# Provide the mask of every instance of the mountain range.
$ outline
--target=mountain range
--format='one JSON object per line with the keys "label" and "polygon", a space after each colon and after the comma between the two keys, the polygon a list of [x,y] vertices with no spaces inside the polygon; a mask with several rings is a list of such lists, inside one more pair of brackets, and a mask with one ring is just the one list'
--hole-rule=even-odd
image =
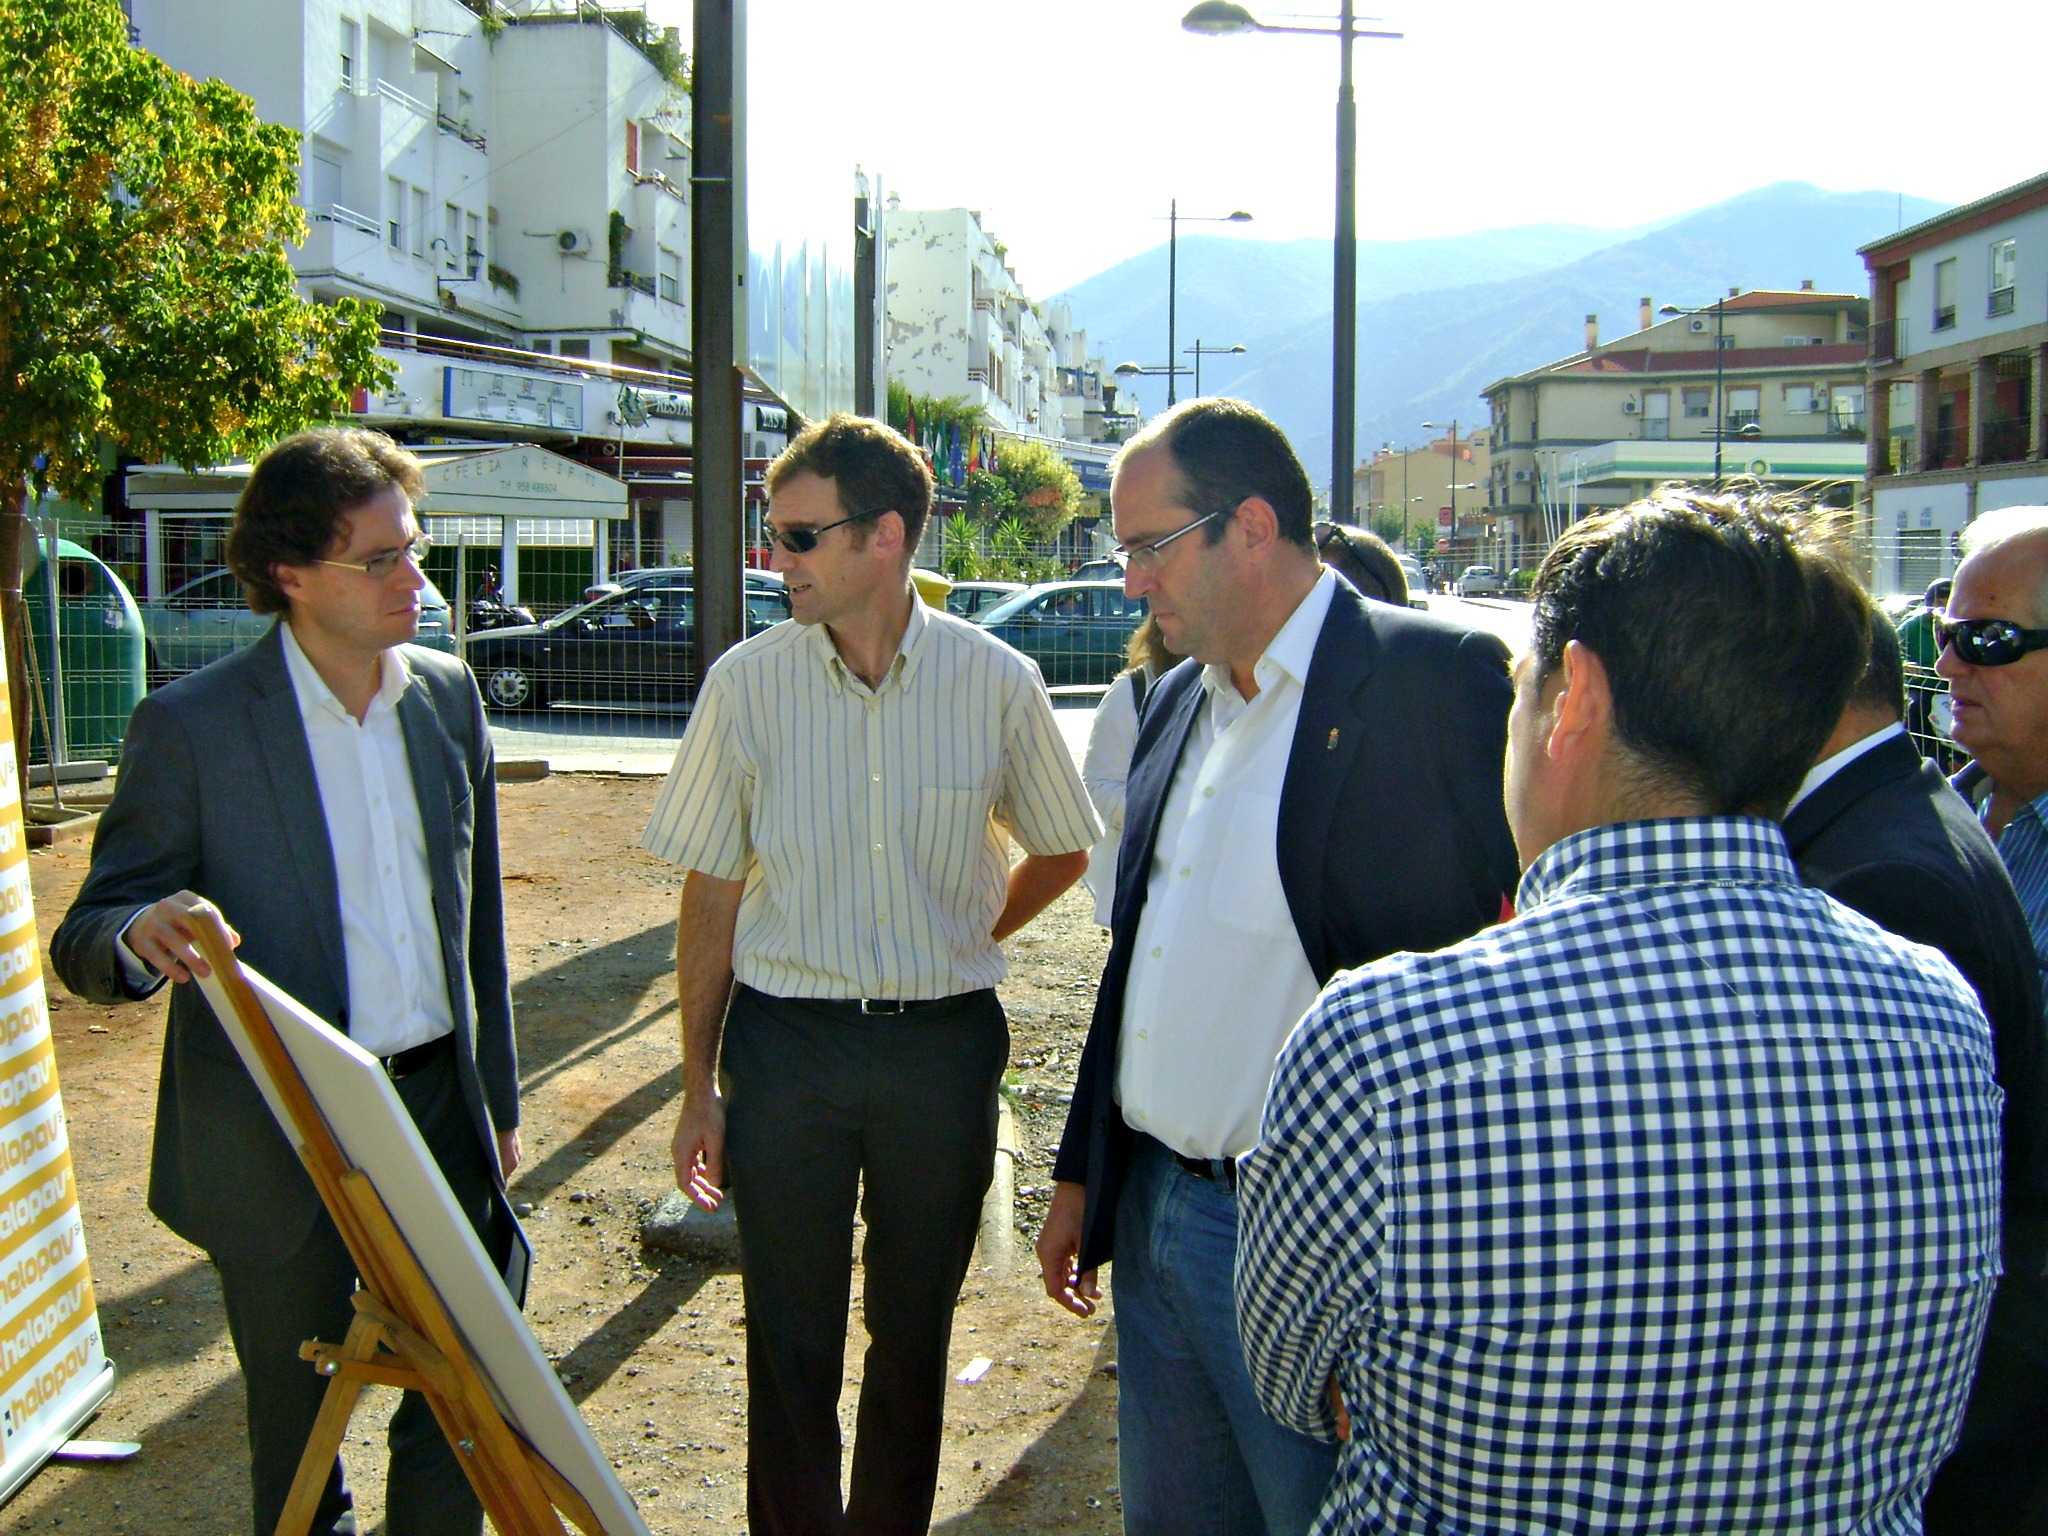
{"label": "mountain range", "polygon": [[[1834,192],[1801,182],[1772,184],[1655,224],[1617,230],[1564,223],[1529,225],[1449,237],[1359,244],[1357,446],[1362,459],[1383,441],[1412,446],[1432,436],[1422,422],[1484,424],[1487,412],[1480,390],[1492,382],[1583,350],[1585,315],[1598,314],[1604,340],[1636,330],[1640,297],[1694,308],[1730,289],[1796,289],[1807,279],[1822,291],[1864,293],[1868,288],[1857,246],[1943,211],[1949,205],[1890,191]],[[1234,395],[1261,407],[1288,432],[1318,485],[1330,472],[1331,243],[1325,239],[1276,242],[1193,234],[1178,239],[1178,345],[1246,346],[1244,357],[1203,357],[1203,392]],[[1165,364],[1168,254],[1164,245],[1113,266],[1059,294],[1088,333],[1090,349],[1111,363]],[[1165,407],[1165,378],[1126,379],[1148,417]]]}

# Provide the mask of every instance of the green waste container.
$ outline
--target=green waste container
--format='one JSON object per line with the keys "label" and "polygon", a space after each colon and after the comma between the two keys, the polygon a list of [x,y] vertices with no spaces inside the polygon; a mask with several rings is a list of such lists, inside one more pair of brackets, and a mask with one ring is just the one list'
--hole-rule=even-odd
{"label": "green waste container", "polygon": [[[132,711],[145,692],[145,637],[138,606],[116,574],[86,548],[60,539],[56,575],[64,693],[65,761],[117,760]],[[51,759],[45,723],[55,724],[48,585],[43,567],[48,540],[36,537],[24,558],[23,595],[41,686],[44,716],[33,725],[31,761],[46,765]],[[27,719],[17,719],[17,730],[32,729]]]}

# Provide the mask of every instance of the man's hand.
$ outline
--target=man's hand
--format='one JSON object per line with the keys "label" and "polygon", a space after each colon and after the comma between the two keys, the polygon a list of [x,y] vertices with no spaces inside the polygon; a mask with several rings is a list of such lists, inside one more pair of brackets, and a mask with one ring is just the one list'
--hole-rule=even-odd
{"label": "man's hand", "polygon": [[1101,1297],[1096,1270],[1076,1271],[1085,1210],[1086,1186],[1062,1180],[1056,1185],[1036,1246],[1046,1292],[1051,1299],[1081,1318],[1092,1316]]}
{"label": "man's hand", "polygon": [[[198,947],[199,920],[207,916],[219,917],[218,908],[189,890],[181,890],[145,909],[133,919],[120,939],[133,955],[176,984],[211,975]],[[239,946],[239,935],[221,919],[231,944]]]}
{"label": "man's hand", "polygon": [[698,1091],[686,1091],[671,1146],[677,1186],[706,1212],[715,1212],[723,1201],[725,1116],[723,1101],[714,1086]]}
{"label": "man's hand", "polygon": [[502,1183],[508,1183],[522,1158],[522,1149],[518,1127],[496,1130],[496,1143]]}
{"label": "man's hand", "polygon": [[1337,1437],[1340,1442],[1348,1442],[1351,1437],[1352,1425],[1348,1409],[1344,1401],[1339,1383],[1333,1373],[1328,1385],[1328,1398],[1336,1419],[1336,1429]]}

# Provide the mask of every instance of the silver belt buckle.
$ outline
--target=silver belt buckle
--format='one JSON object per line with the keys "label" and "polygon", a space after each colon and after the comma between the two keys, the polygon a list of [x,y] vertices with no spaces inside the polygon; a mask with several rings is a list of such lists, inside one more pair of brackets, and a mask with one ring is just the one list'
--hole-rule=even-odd
{"label": "silver belt buckle", "polygon": [[859,1003],[860,1012],[864,1015],[873,1016],[894,1016],[903,1014],[906,1010],[906,1004],[901,1000],[889,1000],[862,998]]}

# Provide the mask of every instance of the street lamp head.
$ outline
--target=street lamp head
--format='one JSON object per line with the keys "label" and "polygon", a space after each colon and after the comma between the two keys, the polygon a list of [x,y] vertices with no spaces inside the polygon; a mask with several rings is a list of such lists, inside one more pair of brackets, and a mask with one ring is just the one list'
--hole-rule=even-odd
{"label": "street lamp head", "polygon": [[1241,209],[1233,211],[1223,221],[1240,223],[1253,221],[1253,216],[1247,211]]}
{"label": "street lamp head", "polygon": [[1227,0],[1202,0],[1187,12],[1182,21],[1183,29],[1196,34],[1212,36],[1233,35],[1261,29],[1258,20],[1244,7]]}
{"label": "street lamp head", "polygon": [[1117,365],[1113,370],[1114,374],[1121,376],[1132,376],[1142,374],[1145,370],[1139,365],[1134,362],[1127,361]]}
{"label": "street lamp head", "polygon": [[1241,355],[1247,353],[1247,348],[1242,344],[1235,344],[1228,348],[1227,352],[1232,355]]}

